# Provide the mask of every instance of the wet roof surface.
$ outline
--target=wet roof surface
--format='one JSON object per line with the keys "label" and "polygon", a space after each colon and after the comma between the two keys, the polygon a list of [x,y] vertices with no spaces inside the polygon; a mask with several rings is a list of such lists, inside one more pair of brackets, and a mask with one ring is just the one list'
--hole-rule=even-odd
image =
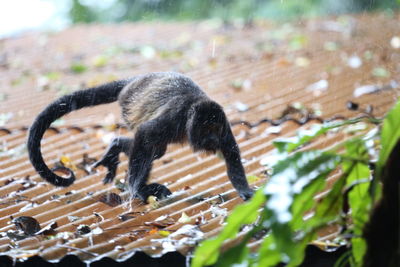
{"label": "wet roof surface", "polygon": [[[239,145],[247,174],[257,176],[252,186],[259,186],[268,179],[260,160],[272,153],[274,138],[294,136],[297,131],[308,128],[319,120],[312,120],[303,125],[290,121],[274,126],[269,123],[256,124],[265,119],[278,119],[290,105],[306,107],[324,120],[338,115],[346,117],[358,116],[362,110],[372,110],[374,116],[383,116],[399,97],[400,67],[400,37],[399,15],[375,14],[282,24],[263,22],[247,27],[206,22],[191,24],[166,23],[77,26],[58,33],[32,33],[13,39],[0,40],[0,233],[15,229],[9,217],[30,216],[36,219],[42,228],[57,221],[56,232],[65,234],[31,237],[18,241],[12,241],[6,236],[0,237],[0,252],[22,258],[37,254],[49,260],[57,260],[68,254],[76,254],[83,260],[91,260],[107,256],[116,259],[125,259],[137,248],[153,255],[176,249],[184,253],[201,238],[213,236],[221,229],[224,216],[236,205],[242,202],[228,180],[224,163],[217,156],[193,153],[187,145],[170,145],[165,156],[155,162],[150,181],[166,184],[175,194],[165,201],[145,205],[136,200],[129,204],[127,192],[121,192],[116,185],[102,185],[105,168],[89,175],[79,167],[86,155],[90,158],[100,158],[112,136],[129,135],[129,131],[115,126],[121,122],[119,109],[116,103],[77,111],[57,121],[42,141],[42,151],[47,164],[52,166],[61,160],[76,168],[77,181],[69,188],[57,188],[44,182],[34,170],[28,159],[25,146],[27,129],[35,117],[46,105],[59,96],[77,89],[152,71],[179,71],[189,76],[203,88],[209,96],[224,106]],[[323,148],[349,137],[348,133],[341,132],[320,138],[309,146]],[[126,157],[122,157],[116,180],[124,182],[127,166]],[[171,238],[167,244],[160,229],[175,234],[179,229],[184,233]],[[75,234],[81,224],[91,227],[91,234]],[[360,105],[357,112],[347,109],[348,100]],[[336,231],[327,229],[320,238],[328,238]],[[236,121],[244,121],[255,125],[251,126]]]}

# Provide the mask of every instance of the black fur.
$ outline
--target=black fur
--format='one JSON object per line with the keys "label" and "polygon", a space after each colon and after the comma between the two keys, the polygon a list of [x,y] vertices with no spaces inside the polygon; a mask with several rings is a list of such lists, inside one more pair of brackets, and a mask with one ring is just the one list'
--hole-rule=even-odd
{"label": "black fur", "polygon": [[37,117],[30,128],[27,145],[30,161],[40,176],[53,185],[66,187],[72,184],[76,178],[70,169],[70,178],[63,178],[55,174],[48,168],[43,159],[40,148],[40,142],[45,132],[55,120],[72,111],[86,107],[109,103],[116,101],[119,94],[125,85],[129,83],[129,79],[122,81],[116,81],[96,87],[85,90],[77,91],[69,95],[63,96],[46,107]]}
{"label": "black fur", "polygon": [[128,179],[131,196],[146,201],[149,195],[162,198],[172,193],[164,185],[156,184],[147,184],[153,161],[163,156],[169,143],[188,141],[195,151],[203,151],[214,152],[221,151],[226,161],[228,175],[233,185],[243,199],[249,199],[254,192],[249,188],[241,161],[239,150],[222,107],[208,98],[204,92],[189,78],[180,74],[167,72],[168,73],[152,73],[135,77],[129,80],[124,80],[77,92],[59,99],[47,107],[37,118],[31,128],[28,143],[28,149],[31,161],[35,168],[42,177],[51,183],[58,186],[67,186],[73,183],[75,178],[72,172],[70,178],[66,179],[58,176],[48,169],[44,162],[40,152],[40,141],[45,131],[54,120],[71,111],[84,107],[113,102],[118,99],[122,109],[122,115],[125,121],[134,133],[134,138],[121,137],[114,139],[102,159],[95,163],[94,168],[102,165],[108,168],[108,173],[102,182],[109,183],[114,179],[119,161],[119,153],[124,151],[129,157],[129,164]]}

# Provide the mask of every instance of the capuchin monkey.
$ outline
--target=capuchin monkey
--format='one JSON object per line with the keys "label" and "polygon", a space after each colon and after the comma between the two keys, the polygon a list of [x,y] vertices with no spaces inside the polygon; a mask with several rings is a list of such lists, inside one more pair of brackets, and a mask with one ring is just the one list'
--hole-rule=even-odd
{"label": "capuchin monkey", "polygon": [[[72,111],[87,107],[114,102],[118,100],[122,110],[122,116],[127,125],[134,134],[134,138],[118,137],[113,140],[103,157],[92,166],[97,167],[101,165],[107,167],[108,171],[103,181],[105,184],[113,182],[119,162],[119,155],[122,151],[129,157],[128,184],[131,197],[140,198],[144,203],[151,194],[161,200],[172,193],[166,186],[155,183],[147,184],[153,161],[162,157],[165,153],[169,143],[179,143],[188,142],[194,151],[221,152],[226,162],[227,172],[231,182],[243,200],[248,200],[253,194],[253,190],[249,187],[241,161],[240,152],[225,114],[221,106],[212,100],[189,78],[181,74],[170,72],[160,72],[137,76],[130,79],[115,81],[95,87],[78,91],[61,97],[46,107],[37,117],[30,128],[28,140],[28,149],[30,161],[40,176],[53,185],[67,187],[75,181],[75,175],[71,170],[65,167],[58,167],[50,170],[43,160],[40,145],[42,137],[53,121]],[[65,178],[57,175],[52,171],[61,170],[69,172],[69,177]]]}

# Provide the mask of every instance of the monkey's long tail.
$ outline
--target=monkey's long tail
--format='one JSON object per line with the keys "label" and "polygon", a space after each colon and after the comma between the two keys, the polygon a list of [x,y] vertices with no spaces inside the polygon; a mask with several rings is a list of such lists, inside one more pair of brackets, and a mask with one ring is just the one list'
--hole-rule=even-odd
{"label": "monkey's long tail", "polygon": [[87,107],[114,102],[118,99],[118,96],[121,91],[131,80],[119,80],[84,90],[80,90],[68,95],[63,96],[58,99],[46,107],[37,117],[30,128],[27,146],[30,160],[32,164],[41,177],[53,185],[66,187],[72,184],[75,180],[75,176],[72,170],[65,168],[70,174],[68,178],[64,178],[55,174],[45,163],[42,156],[40,144],[42,138],[45,132],[55,120],[72,111]]}

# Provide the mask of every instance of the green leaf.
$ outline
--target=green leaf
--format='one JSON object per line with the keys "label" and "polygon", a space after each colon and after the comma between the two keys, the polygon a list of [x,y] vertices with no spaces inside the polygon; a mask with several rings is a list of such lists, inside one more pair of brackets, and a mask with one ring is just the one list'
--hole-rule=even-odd
{"label": "green leaf", "polygon": [[353,257],[357,266],[362,266],[362,261],[364,257],[367,247],[367,246],[366,242],[364,238],[357,237],[353,237],[351,241],[352,243],[352,251]]}
{"label": "green leaf", "polygon": [[302,49],[307,45],[308,41],[308,40],[307,36],[298,34],[291,38],[289,42],[289,46],[291,50],[298,50]]}
{"label": "green leaf", "polygon": [[344,177],[340,177],[334,184],[329,192],[322,200],[316,208],[315,212],[312,218],[304,222],[304,228],[306,232],[311,232],[332,221],[336,220],[340,215],[341,210],[343,205],[343,189],[346,183],[346,179]]}
{"label": "green leaf", "polygon": [[303,218],[306,212],[310,210],[315,205],[315,201],[314,196],[325,187],[326,182],[327,174],[324,174],[319,177],[313,181],[307,186],[302,191],[300,194],[296,195],[291,209],[293,216],[293,220],[292,218],[291,225],[294,230],[301,230],[304,226],[304,222]]}
{"label": "green leaf", "polygon": [[50,80],[57,80],[61,77],[61,73],[56,71],[53,71],[46,73],[44,76]]}
{"label": "green leaf", "polygon": [[336,42],[328,41],[329,42],[325,42],[324,45],[324,49],[328,51],[334,51],[338,50],[339,46]]}
{"label": "green leaf", "polygon": [[87,70],[87,66],[86,66],[81,63],[75,63],[71,65],[70,68],[72,72],[77,74],[85,72]]}
{"label": "green leaf", "polygon": [[[302,130],[297,133],[297,136],[288,138],[279,138],[275,139],[273,143],[280,153],[288,152],[289,153],[297,149],[310,142],[314,139],[324,134],[333,129],[348,125],[352,126],[359,122],[363,121],[363,118],[357,118],[353,119],[347,120],[340,122],[335,122],[320,124],[316,124],[312,126],[310,130]],[[367,121],[371,123],[377,124],[381,122],[381,119],[372,118],[368,118]],[[358,128],[361,126],[357,124],[358,130],[362,130],[366,128],[365,124],[362,124],[363,128]]]}
{"label": "green leaf", "polygon": [[0,92],[0,102],[3,101],[7,100],[8,99],[8,95],[5,93]]}
{"label": "green leaf", "polygon": [[[267,219],[263,224],[271,226],[271,235],[265,241],[260,261],[262,257],[275,257],[279,254],[280,261],[287,263],[294,266],[302,262],[304,255],[304,247],[314,234],[311,232],[302,234],[296,230],[301,228],[303,215],[312,206],[313,202],[312,196],[324,186],[326,177],[330,172],[336,168],[340,158],[335,154],[322,152],[318,151],[310,151],[298,152],[277,163],[273,168],[273,174],[264,191],[268,199],[266,205]],[[272,247],[265,247],[269,244],[271,237],[274,241]]]}
{"label": "green leaf", "polygon": [[226,225],[218,236],[212,239],[207,240],[202,242],[197,248],[194,254],[194,258],[192,262],[192,267],[197,267],[214,264],[217,260],[219,256],[219,250],[221,246],[224,241],[231,238],[235,238],[240,229],[243,224],[250,224],[255,222],[259,215],[259,209],[261,205],[265,202],[266,198],[263,192],[263,188],[260,188],[255,194],[251,200],[247,202],[237,206],[235,208],[227,219]]}
{"label": "green leaf", "polygon": [[[370,171],[368,166],[369,158],[364,139],[356,138],[345,142],[344,146],[346,150],[342,157],[342,166],[343,174],[341,178],[341,184],[336,188],[341,191],[334,189],[330,192],[335,191],[336,197],[340,197],[340,203],[342,203],[344,199],[348,199],[348,204],[351,211],[350,215],[352,220],[351,230],[354,237],[351,239],[352,247],[352,258],[355,264],[359,267],[362,263],[362,259],[365,252],[365,241],[361,238],[364,225],[368,221],[370,207],[372,202],[369,193],[369,189],[370,183],[368,178],[370,177]],[[314,218],[314,223],[317,222],[317,224],[324,220],[325,214],[319,214]],[[340,206],[337,206],[334,213],[338,218],[341,210]],[[342,198],[343,185],[346,185],[345,195]]]}
{"label": "green leaf", "polygon": [[246,246],[247,242],[243,240],[237,245],[231,248],[221,255],[221,256],[218,261],[214,266],[217,267],[229,267],[234,265],[235,264],[239,264],[242,266],[246,266],[247,258],[250,252],[249,248]]}
{"label": "green leaf", "polygon": [[95,67],[100,68],[105,66],[108,62],[108,57],[104,55],[99,55],[95,56],[92,60],[92,63]]}
{"label": "green leaf", "polygon": [[250,266],[254,263],[255,257],[250,254],[250,250],[247,246],[247,244],[251,238],[253,238],[255,234],[259,233],[261,231],[265,231],[265,228],[262,223],[265,219],[265,213],[262,213],[258,220],[258,222],[245,236],[240,242],[239,244],[229,249],[220,256],[217,263],[213,266],[232,266],[236,264],[240,264],[242,266]]}
{"label": "green leaf", "polygon": [[328,174],[336,167],[339,157],[334,154],[324,153],[317,150],[315,151],[310,151],[298,152],[288,157],[284,160],[279,161],[273,168],[273,174],[270,180],[265,187],[265,193],[268,198],[267,207],[272,213],[272,222],[288,223],[293,216],[290,211],[290,208],[294,200],[294,196],[300,194],[305,187],[316,178],[321,177]]}
{"label": "green leaf", "polygon": [[312,126],[310,130],[305,130],[299,131],[297,136],[296,137],[286,138],[285,139],[281,138],[276,139],[273,143],[280,153],[281,152],[291,152],[315,138],[321,135],[326,133],[327,131],[331,129],[332,126],[326,126],[318,124],[316,124]]}
{"label": "green leaf", "polygon": [[379,159],[377,165],[377,171],[378,177],[380,177],[382,169],[386,163],[387,160],[392,150],[400,137],[400,121],[399,117],[400,111],[400,101],[398,101],[394,107],[387,115],[384,120],[381,135],[381,143],[382,147],[380,152]]}
{"label": "green leaf", "polygon": [[267,236],[266,236],[263,241],[259,249],[258,254],[258,261],[257,259],[258,264],[257,266],[261,267],[265,267],[276,266],[281,260],[281,254],[277,249],[275,242],[274,236],[271,234]]}
{"label": "green leaf", "polygon": [[[272,230],[272,233],[265,237],[262,243],[258,252],[257,267],[265,267],[276,266],[280,262],[286,263],[286,266],[298,266],[304,259],[304,254],[305,248],[310,241],[314,238],[314,233],[307,234],[301,239],[287,243],[282,249],[277,238],[283,233],[289,231],[282,229],[288,226],[287,226],[277,228]],[[290,248],[286,245],[290,244]],[[292,231],[291,235],[295,234]],[[290,255],[287,253],[290,252]]]}
{"label": "green leaf", "polygon": [[372,70],[372,75],[378,77],[389,77],[390,75],[389,71],[382,67],[377,67]]}
{"label": "green leaf", "polygon": [[247,175],[246,178],[249,184],[252,184],[256,182],[261,180],[261,178],[255,175]]}
{"label": "green leaf", "polygon": [[[366,245],[365,240],[361,237],[362,235],[365,224],[368,221],[370,209],[372,201],[369,191],[370,183],[368,178],[370,177],[370,171],[369,166],[361,161],[350,161],[346,160],[343,164],[343,172],[348,173],[347,178],[347,185],[348,189],[345,191],[350,191],[348,194],[348,199],[351,212],[353,235],[355,236],[351,239],[352,247],[352,255],[356,265],[361,266],[363,257],[366,251]],[[354,143],[347,143],[345,156],[358,159],[368,158],[367,148],[363,142],[358,142],[358,144]]]}
{"label": "green leaf", "polygon": [[348,198],[351,211],[351,215],[354,226],[354,234],[361,235],[365,223],[367,222],[372,201],[369,193],[369,189],[370,183],[368,179],[370,175],[369,167],[365,164],[358,162],[353,165],[347,179],[347,186],[351,187]]}
{"label": "green leaf", "polygon": [[359,121],[359,119],[355,119],[351,120],[347,120],[342,122],[329,123],[321,124],[315,124],[308,130],[302,130],[297,133],[297,136],[288,138],[277,138],[273,143],[280,153],[287,152],[289,153],[293,151],[310,142],[314,139],[322,135],[335,128],[341,127],[345,125],[352,124]]}

